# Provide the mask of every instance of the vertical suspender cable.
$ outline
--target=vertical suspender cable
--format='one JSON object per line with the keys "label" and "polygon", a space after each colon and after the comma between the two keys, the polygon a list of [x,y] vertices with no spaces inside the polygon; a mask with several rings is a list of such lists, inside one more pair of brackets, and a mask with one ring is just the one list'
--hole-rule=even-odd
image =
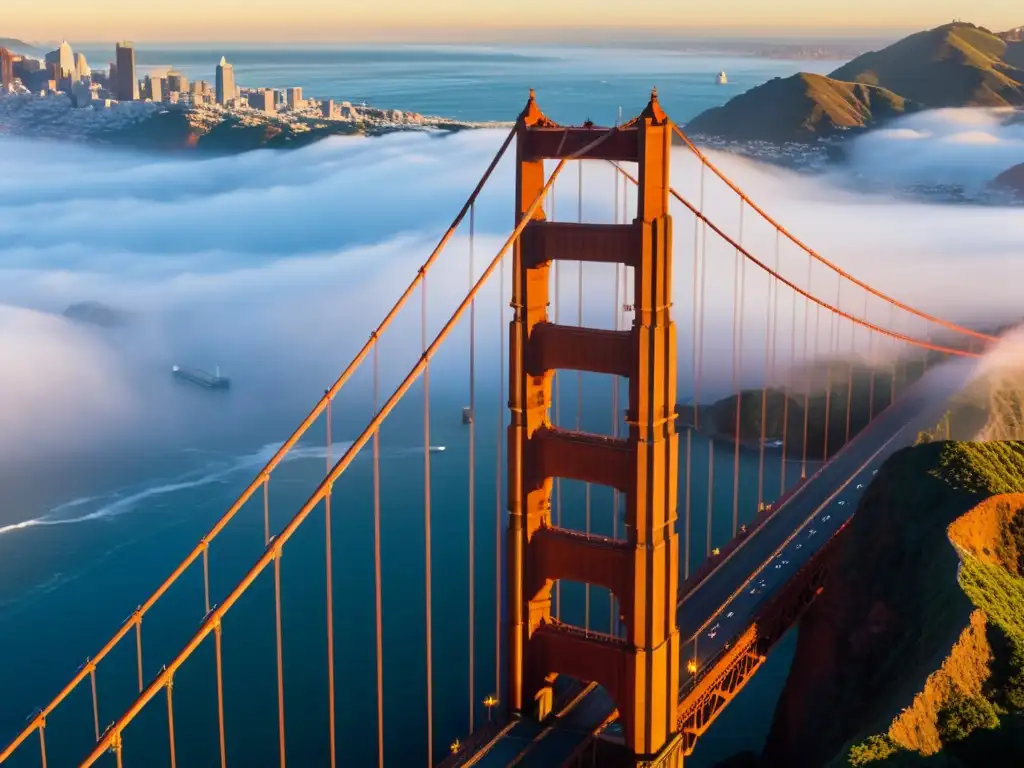
{"label": "vertical suspender cable", "polygon": [[[732,536],[736,537],[738,530],[739,489],[740,473],[740,448],[742,385],[740,378],[740,373],[742,366],[743,331],[744,318],[743,303],[745,299],[745,273],[746,257],[741,258],[737,250],[737,257],[739,266],[738,281],[738,300],[737,309],[739,320],[735,349],[736,358],[734,368],[734,375],[737,395],[734,451]],[[744,202],[741,197],[739,224],[739,236],[738,240],[741,245],[743,240]]]}
{"label": "vertical suspender cable", "polygon": [[41,760],[42,768],[47,768],[47,754],[45,738],[45,721],[40,723],[38,730],[40,740]]}
{"label": "vertical suspender cable", "polygon": [[[895,402],[896,396],[896,385],[897,365],[899,361],[899,354],[898,343],[894,337],[893,342],[893,356],[891,377],[889,405]],[[894,305],[890,304],[889,321],[889,330],[895,330],[894,317]]]}
{"label": "vertical suspender cable", "polygon": [[[433,765],[432,639],[431,528],[430,421],[429,360],[425,360],[423,375],[424,405],[424,500],[425,560],[425,601],[426,605],[425,626],[426,675],[427,722],[427,760],[428,768]],[[423,354],[427,352],[427,277],[425,273],[421,285],[421,342]]]}
{"label": "vertical suspender cable", "polygon": [[498,418],[496,438],[496,501],[495,524],[495,681],[494,688],[496,697],[501,701],[500,685],[501,677],[501,607],[502,562],[501,541],[502,507],[503,435],[506,403],[504,402],[505,378],[505,335],[507,331],[504,319],[504,259],[498,264],[499,280],[499,375],[498,398]]}
{"label": "vertical suspender cable", "polygon": [[204,546],[202,555],[203,557],[204,590],[205,610],[204,618],[211,610],[210,596],[209,573],[209,546],[204,536],[203,542]]}
{"label": "vertical suspender cable", "polygon": [[788,435],[790,396],[792,377],[796,367],[796,347],[797,307],[797,291],[791,291],[792,298],[791,311],[790,358],[789,368],[785,377],[783,390],[784,398],[782,445],[782,457],[780,487],[780,496],[786,492],[786,474],[789,458],[787,441]]}
{"label": "vertical suspender cable", "polygon": [[846,417],[844,445],[850,442],[851,427],[853,380],[853,363],[855,355],[855,344],[857,325],[851,321],[850,326],[851,330],[850,335],[851,346],[850,351],[850,357],[848,363],[847,392]]}
{"label": "vertical suspender cable", "polygon": [[[869,329],[868,334],[867,356],[869,373],[870,371],[868,414],[868,423],[872,422],[874,415],[874,398],[876,375],[875,362],[873,352],[875,333]],[[870,294],[865,292],[864,320],[869,322],[869,300]]]}
{"label": "vertical suspender cable", "polygon": [[223,679],[222,668],[222,627],[219,620],[214,629],[217,689],[220,762],[221,768],[226,768],[226,747],[224,713]]}
{"label": "vertical suspender cable", "polygon": [[136,633],[137,661],[138,684],[140,694],[144,688],[142,653],[142,642],[141,633],[142,615],[140,606],[136,612],[136,619],[135,623]]}
{"label": "vertical suspender cable", "polygon": [[[779,293],[781,285],[774,277],[769,276],[772,308],[772,324],[770,359],[768,381],[774,385],[777,369],[777,352],[779,329],[778,325],[779,303]],[[776,229],[775,258],[774,266],[776,274],[780,274],[781,260],[781,233]],[[787,404],[784,398],[782,415],[783,423],[782,431],[784,437],[785,431],[785,420],[787,416]],[[763,486],[763,460],[765,439],[762,435],[762,467],[760,471]],[[785,456],[783,449],[781,465],[780,469],[784,468]]]}
{"label": "vertical suspender cable", "polygon": [[96,677],[96,669],[94,665],[90,669],[90,673],[92,698],[94,721],[95,740],[98,742],[100,737],[99,728],[98,699]]}
{"label": "vertical suspender cable", "polygon": [[167,697],[169,749],[170,764],[171,768],[176,768],[176,753],[173,708],[173,699],[172,695],[173,683],[170,679],[166,687]]}
{"label": "vertical suspender cable", "polygon": [[263,492],[264,525],[265,533],[265,546],[269,545],[270,537],[269,508],[269,473],[264,477]]}
{"label": "vertical suspender cable", "polygon": [[[692,470],[693,434],[699,425],[699,387],[698,364],[698,313],[700,265],[700,242],[701,220],[695,216],[694,221],[692,305],[693,315],[691,326],[691,368],[693,379],[692,414],[692,423],[687,430],[686,451],[685,503],[684,580],[688,579],[690,571],[692,510]],[[703,213],[703,194],[705,166],[702,161],[700,176],[701,180],[700,209]]]}
{"label": "vertical suspender cable", "polygon": [[[375,430],[373,436],[372,454],[373,464],[374,524],[375,606],[376,659],[377,709],[377,768],[383,768],[384,762],[383,674],[382,611],[381,521],[380,468],[379,430]],[[379,411],[379,361],[378,344],[374,344],[372,353],[373,389],[373,411],[375,416]]]}
{"label": "vertical suspender cable", "polygon": [[[739,460],[742,402],[742,393],[740,389],[738,370],[739,366],[738,361],[739,351],[738,336],[741,298],[740,291],[740,268],[741,256],[737,248],[734,255],[733,307],[732,322],[731,365],[731,386],[735,397],[733,426],[734,434],[733,496],[732,503],[733,537],[736,533],[738,513],[739,495]],[[742,222],[743,202],[741,197],[740,202],[740,219]]]}
{"label": "vertical suspender cable", "polygon": [[[330,753],[330,768],[335,768],[336,764],[335,688],[333,618],[333,580],[332,565],[333,555],[331,523],[331,499],[333,491],[333,486],[324,497],[325,525],[325,569],[326,591],[325,595],[326,607],[328,678],[328,702]],[[326,433],[326,472],[330,472],[332,464],[332,402],[328,396],[325,413]]]}
{"label": "vertical suspender cable", "polygon": [[[707,260],[707,222],[702,219],[701,266],[700,309],[698,338],[699,348],[697,359],[697,388],[695,392],[695,408],[699,412],[698,397],[702,376],[705,333],[706,306]],[[710,557],[712,549],[712,543],[714,484],[714,433],[709,433],[707,485],[707,539],[706,557]],[[704,167],[702,162],[700,205],[703,211],[705,191],[704,187],[705,181]]]}
{"label": "vertical suspender cable", "polygon": [[278,547],[274,560],[275,604],[277,661],[278,721],[279,729],[279,760],[281,768],[285,768],[286,761],[284,694],[282,624],[280,573],[281,549]]}
{"label": "vertical suspender cable", "polygon": [[[768,291],[766,315],[764,372],[763,377],[760,428],[758,487],[758,504],[757,509],[760,513],[764,499],[764,477],[766,430],[767,424],[768,388],[772,373],[772,364],[774,340],[773,315],[773,297],[775,285],[774,277],[768,275]],[[779,261],[779,240],[777,232],[776,244],[775,272],[778,273]]]}
{"label": "vertical suspender cable", "polygon": [[[823,460],[827,463],[829,454],[829,447],[832,389],[833,385],[832,374],[832,369],[837,348],[839,318],[835,311],[829,313],[829,335],[828,346],[829,352],[826,367],[826,381],[825,404]],[[840,276],[837,280],[837,298],[836,307],[838,310],[842,278]],[[835,330],[835,340],[832,334]]]}
{"label": "vertical suspender cable", "polygon": [[[808,345],[810,298],[804,297],[804,321],[803,346],[802,353],[805,383],[804,392],[803,437],[801,469],[801,481],[807,479],[808,441],[811,379],[812,379],[812,370],[808,356]],[[807,294],[811,295],[813,259],[808,253],[808,265]]]}
{"label": "vertical suspender cable", "polygon": [[[820,318],[821,306],[816,304],[815,313],[814,339],[813,358],[817,361],[819,357],[820,325]],[[828,413],[828,402],[826,393],[825,414],[825,419],[824,421],[826,430],[824,444],[826,451],[826,460],[827,458],[827,441]]]}
{"label": "vertical suspender cable", "polygon": [[[581,432],[582,426],[583,398],[583,388],[582,371],[578,371],[577,376],[576,413],[576,430]],[[581,260],[578,264],[578,327],[583,327],[583,263]],[[578,176],[578,196],[577,203],[578,223],[582,223],[583,201],[583,160],[577,160]],[[591,527],[591,512],[590,505],[591,487],[589,481],[585,485],[585,532],[589,535]],[[585,583],[585,628],[590,629],[590,583]]]}
{"label": "vertical suspender cable", "polygon": [[[469,708],[469,733],[474,732],[475,692],[474,680],[475,650],[474,636],[475,630],[475,313],[475,296],[470,307],[469,333],[470,337],[469,364],[469,401],[470,415],[468,447],[469,453],[468,502],[468,684]],[[474,284],[475,202],[470,210],[469,227],[469,290]]]}

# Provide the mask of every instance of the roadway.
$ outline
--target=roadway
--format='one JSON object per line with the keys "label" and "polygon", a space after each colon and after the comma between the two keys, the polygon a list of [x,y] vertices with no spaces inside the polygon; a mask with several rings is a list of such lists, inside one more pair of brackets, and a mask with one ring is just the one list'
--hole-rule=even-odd
{"label": "roadway", "polygon": [[[682,643],[682,696],[702,675],[726,645],[746,630],[757,611],[852,515],[862,494],[880,465],[895,452],[914,443],[920,431],[934,427],[948,408],[948,403],[972,378],[977,363],[973,360],[956,360],[933,368],[859,434],[706,577],[680,600],[677,617]],[[615,704],[599,686],[588,686],[564,704],[546,725],[522,719],[462,765],[499,768],[522,764],[543,768],[560,766],[582,747],[615,709]],[[686,662],[695,657],[698,663],[697,675],[686,673]]]}
{"label": "roadway", "polygon": [[[949,401],[971,380],[977,364],[974,360],[955,360],[931,369],[839,452],[762,525],[691,591],[681,597],[677,618],[681,640],[683,691],[704,671],[704,666],[746,629],[757,610],[853,515],[861,496],[879,467],[891,454],[914,443],[920,431],[934,427],[949,407]],[[691,677],[686,672],[686,662],[695,657],[698,663],[698,674]]]}

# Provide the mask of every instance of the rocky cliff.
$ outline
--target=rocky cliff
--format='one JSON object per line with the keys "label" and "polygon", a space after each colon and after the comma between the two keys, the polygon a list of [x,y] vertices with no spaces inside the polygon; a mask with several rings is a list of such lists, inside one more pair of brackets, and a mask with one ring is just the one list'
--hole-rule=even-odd
{"label": "rocky cliff", "polygon": [[[827,588],[800,623],[797,654],[775,715],[761,765],[811,768],[866,765],[995,766],[1024,764],[1024,459],[1024,442],[960,442],[938,441],[903,450],[888,460],[869,488],[840,545]],[[1006,414],[1019,414],[1020,399],[991,386],[987,432],[1021,437],[1019,429],[1006,422]]]}

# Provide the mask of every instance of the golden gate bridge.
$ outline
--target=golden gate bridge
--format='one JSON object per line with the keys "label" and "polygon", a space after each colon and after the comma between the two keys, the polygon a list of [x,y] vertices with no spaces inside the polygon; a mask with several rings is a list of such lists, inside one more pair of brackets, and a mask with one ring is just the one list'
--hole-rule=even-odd
{"label": "golden gate bridge", "polygon": [[[603,765],[681,766],[698,739],[763,664],[771,649],[822,589],[831,553],[863,490],[884,459],[936,423],[972,374],[971,363],[997,338],[910,307],[839,268],[790,233],[719,170],[662,111],[655,92],[638,118],[611,128],[557,125],[541,112],[531,91],[527,105],[453,222],[383,321],[305,419],[183,561],[0,753],[0,762],[51,765],[55,748],[67,764],[186,765],[176,724],[175,678],[201,648],[212,647],[216,686],[216,739],[222,768],[239,740],[258,741],[267,765],[289,759],[285,707],[288,668],[282,617],[281,562],[288,543],[319,508],[323,510],[325,638],[294,641],[325,656],[326,711],[298,715],[323,727],[323,764],[344,764],[346,723],[337,715],[337,632],[374,635],[376,763],[382,767],[394,735],[385,735],[385,705],[408,709],[408,698],[384,699],[381,426],[418,382],[423,394],[423,470],[425,730],[422,758],[430,766]],[[433,518],[430,366],[456,329],[468,326],[469,341],[467,647],[466,718],[435,718]],[[477,327],[483,289],[498,280],[500,378],[495,471],[494,612],[494,648],[477,648],[476,428],[483,415],[476,393]],[[276,683],[277,732],[233,733],[225,727],[225,707],[247,694],[225,686],[222,636],[229,614],[254,584],[273,581]],[[340,500],[334,486],[367,447],[372,465],[374,626],[336,623],[333,523]],[[147,677],[144,666],[143,620],[183,576],[201,570],[205,616],[187,642]],[[325,475],[300,509],[277,531],[272,524],[269,489],[275,470],[318,423],[323,425],[328,457]],[[487,184],[512,145],[516,167],[514,228],[481,271],[475,263],[477,203]],[[236,517],[261,507],[264,549],[243,577],[217,601],[211,591],[212,545]],[[432,340],[428,331],[428,279],[462,228],[468,229],[468,290]],[[381,397],[380,340],[418,295],[420,354],[392,394]],[[357,373],[370,369],[374,406],[364,429],[332,464],[332,405]],[[708,362],[726,356],[707,329],[707,308],[718,302],[712,280],[731,268],[730,395],[710,408]],[[119,716],[107,726],[101,719],[97,670],[134,645],[136,692],[115,704]],[[608,329],[584,326],[583,263],[614,268],[614,325]],[[613,223],[584,221],[584,165],[610,167],[614,183]],[[605,435],[583,430],[583,373],[611,377],[611,431]],[[682,146],[698,164],[689,195],[671,187],[673,147]],[[556,183],[576,166],[577,216],[556,218]],[[90,706],[93,726],[87,740],[57,727],[61,710]],[[689,334],[676,332],[673,287],[690,282]],[[576,321],[562,317],[564,269],[577,262]],[[716,221],[706,191],[713,182],[735,202],[736,218]],[[570,623],[563,582],[585,585],[582,625]],[[689,345],[690,403],[677,404],[679,350]],[[561,417],[562,382],[576,372],[575,424]],[[724,499],[732,517],[728,535],[715,535],[714,510]],[[567,500],[584,504],[584,530],[569,528]],[[595,519],[610,491],[611,532],[601,533]],[[758,455],[756,479],[740,471],[744,452]],[[506,321],[504,281],[511,256],[511,318]],[[770,233],[767,256],[755,243],[754,226]],[[479,679],[480,657],[493,654],[493,674]],[[677,252],[689,251],[685,270],[674,271]],[[768,477],[773,455],[778,457],[779,483]],[[751,327],[749,305],[762,314]],[[823,299],[822,279],[836,294]]]}

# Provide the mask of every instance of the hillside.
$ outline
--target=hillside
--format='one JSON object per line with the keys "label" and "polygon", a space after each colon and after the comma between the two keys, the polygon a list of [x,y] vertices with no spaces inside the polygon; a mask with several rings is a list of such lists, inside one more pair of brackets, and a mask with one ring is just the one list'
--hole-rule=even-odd
{"label": "hillside", "polygon": [[992,184],[994,188],[1004,190],[1011,193],[1020,199],[1024,201],[1024,162],[1008,169],[995,178]]}
{"label": "hillside", "polygon": [[6,48],[14,53],[36,55],[40,53],[40,49],[36,46],[16,38],[12,38],[0,37],[0,48]]}
{"label": "hillside", "polygon": [[825,137],[852,130],[863,129],[913,110],[917,107],[891,91],[871,85],[843,82],[820,75],[801,73],[787,78],[776,78],[733,99],[723,106],[706,111],[687,124],[687,131],[699,135],[713,135],[741,141],[759,140],[780,143],[791,141],[805,141]]}
{"label": "hillside", "polygon": [[866,493],[840,545],[827,589],[801,621],[796,660],[778,705],[763,760],[767,765],[808,766],[927,766],[1024,765],[1024,442],[930,442],[897,453],[886,462]]}
{"label": "hillside", "polygon": [[688,133],[737,141],[764,141],[773,143],[806,142],[828,137],[849,136],[883,125],[890,119],[923,108],[983,106],[987,107],[1024,106],[1024,43],[1020,29],[997,34],[971,24],[957,22],[911,35],[885,48],[860,55],[827,76],[802,73],[783,79],[775,79],[735,97],[724,105],[703,112],[685,126]]}
{"label": "hillside", "polygon": [[885,87],[927,107],[1008,106],[1024,106],[1024,43],[1007,41],[983,28],[963,23],[953,23],[912,35],[880,51],[863,54],[831,73],[830,78]]}

